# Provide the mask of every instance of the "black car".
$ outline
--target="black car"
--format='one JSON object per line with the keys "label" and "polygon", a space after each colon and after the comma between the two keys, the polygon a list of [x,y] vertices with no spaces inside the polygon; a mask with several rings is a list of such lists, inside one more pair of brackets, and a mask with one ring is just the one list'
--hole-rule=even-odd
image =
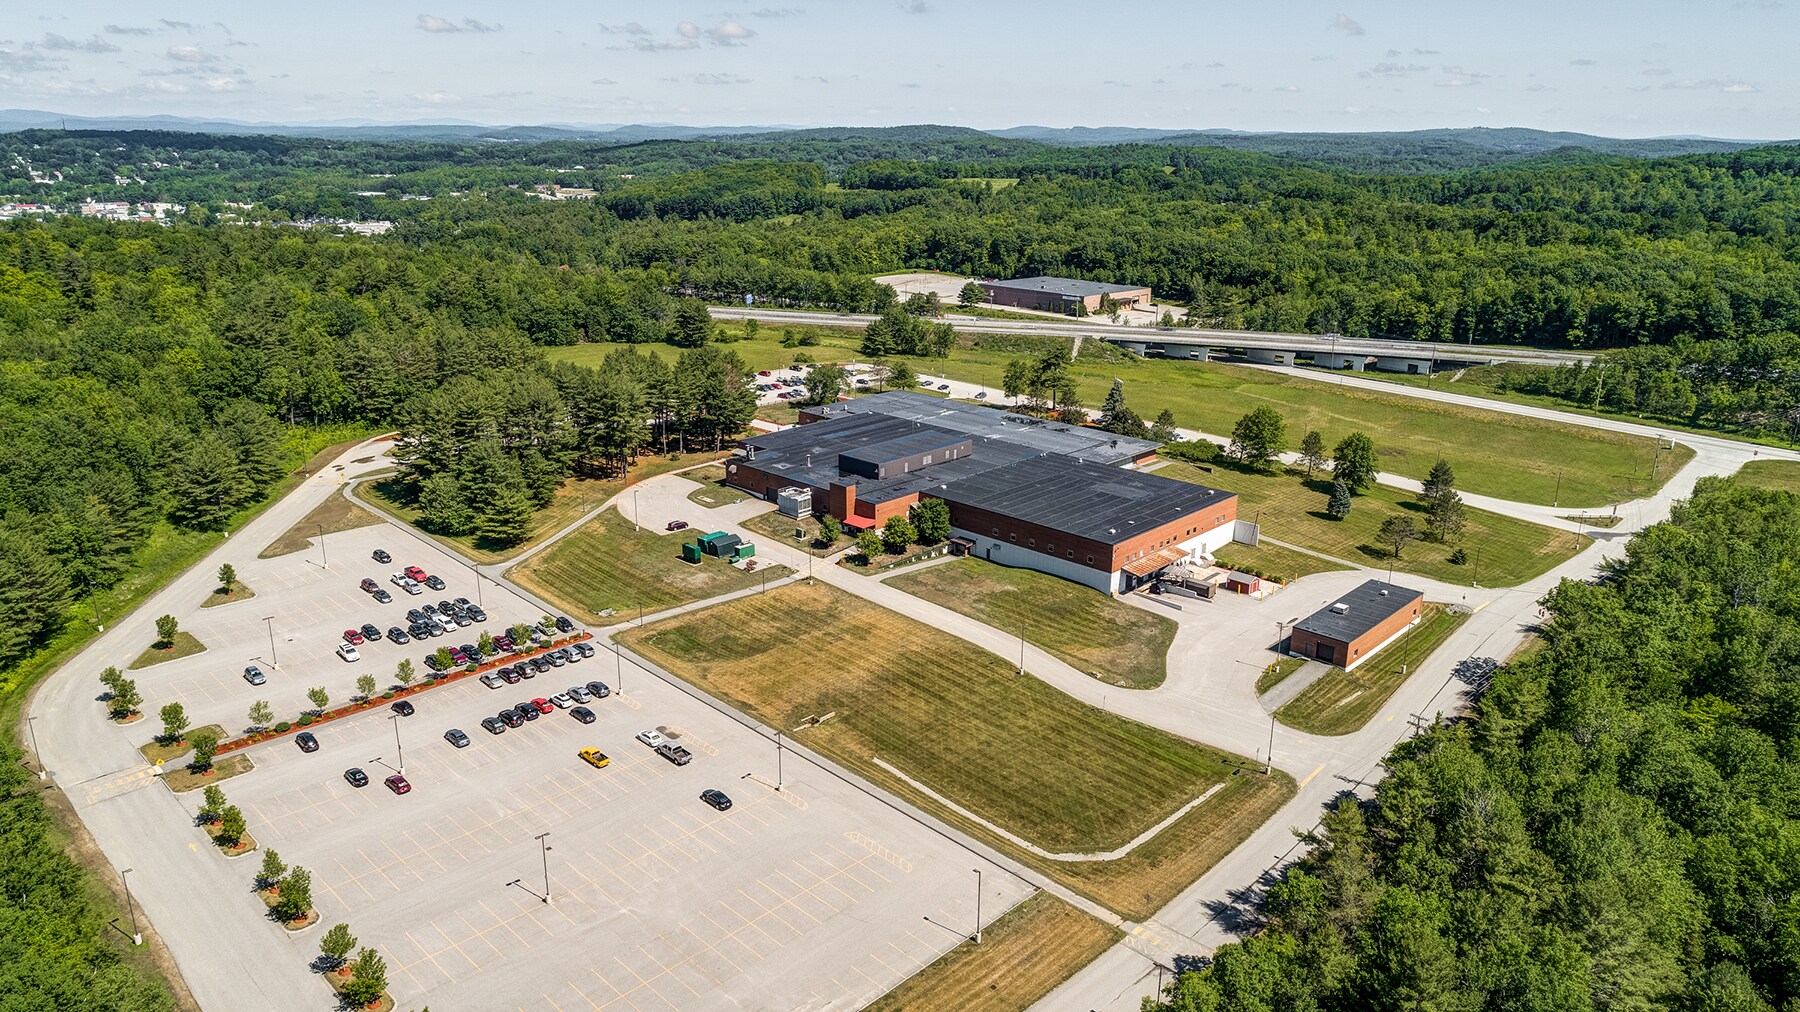
{"label": "black car", "polygon": [[399,700],[391,704],[391,710],[401,716],[410,716],[414,714],[415,708],[413,704],[406,700]]}
{"label": "black car", "polygon": [[320,748],[319,743],[315,735],[310,732],[300,732],[296,738],[296,743],[303,752],[310,753],[315,752]]}
{"label": "black car", "polygon": [[483,656],[479,648],[475,645],[466,643],[459,646],[459,648],[466,657],[472,661],[477,661],[482,660]]}
{"label": "black car", "polygon": [[445,583],[438,577],[434,575],[428,575],[424,581],[425,585],[433,590],[440,591],[445,589]]}
{"label": "black car", "polygon": [[483,609],[478,606],[471,606],[465,610],[467,614],[473,622],[480,623],[484,623],[489,620],[489,616]]}
{"label": "black car", "polygon": [[396,644],[405,644],[410,642],[410,637],[406,631],[397,626],[388,628],[387,635],[388,640]]}
{"label": "black car", "polygon": [[465,597],[459,597],[454,600],[454,604],[462,608],[467,609],[472,607],[472,603]]}
{"label": "black car", "polygon": [[517,728],[525,722],[525,718],[519,715],[516,711],[510,709],[501,711],[495,719],[502,721],[507,727]]}
{"label": "black car", "polygon": [[456,748],[464,748],[469,746],[470,740],[466,733],[459,729],[453,728],[448,730],[444,734],[444,738]]}
{"label": "black car", "polygon": [[344,779],[352,786],[358,788],[365,787],[369,782],[369,778],[365,772],[359,768],[351,768],[344,771]]}
{"label": "black car", "polygon": [[486,717],[481,722],[481,726],[490,733],[496,735],[504,733],[510,722],[504,722],[500,719],[495,717]]}
{"label": "black car", "polygon": [[391,563],[391,556],[384,550],[377,549],[372,554],[372,558],[377,562],[383,564]]}
{"label": "black car", "polygon": [[551,663],[542,657],[535,657],[530,659],[528,663],[535,673],[543,673],[551,669]]}
{"label": "black car", "polygon": [[529,721],[534,721],[538,719],[540,714],[536,707],[529,702],[522,702],[514,707],[514,712],[523,717]]}
{"label": "black car", "polygon": [[570,632],[574,630],[574,623],[567,616],[557,616],[554,621],[557,629],[564,632]]}
{"label": "black car", "polygon": [[425,604],[421,610],[428,615],[435,615],[440,614],[439,609],[434,604]]}
{"label": "black car", "polygon": [[415,623],[410,626],[410,634],[413,639],[423,640],[429,638],[430,634],[429,628],[423,623]]}
{"label": "black car", "polygon": [[446,599],[436,603],[435,607],[439,613],[448,616],[453,615],[460,610],[455,604]]}
{"label": "black car", "polygon": [[384,589],[377,588],[372,594],[374,600],[382,604],[391,603],[393,599],[390,593]]}
{"label": "black car", "polygon": [[498,668],[496,672],[507,684],[518,684],[522,678],[516,669],[509,667]]}
{"label": "black car", "polygon": [[424,665],[430,670],[434,672],[439,672],[445,670],[446,666],[441,663],[437,654],[434,652],[425,656],[423,661]]}
{"label": "black car", "polygon": [[382,633],[378,626],[371,623],[366,623],[361,626],[359,631],[362,633],[366,640],[372,643],[382,639]]}
{"label": "black car", "polygon": [[595,680],[588,682],[585,687],[595,698],[605,698],[610,695],[610,689],[605,682]]}
{"label": "black car", "polygon": [[700,798],[712,807],[719,811],[728,810],[732,805],[731,799],[722,792],[715,789],[707,789],[701,793]]}
{"label": "black car", "polygon": [[412,608],[406,614],[406,618],[413,623],[419,623],[427,621],[426,613],[417,608]]}
{"label": "black car", "polygon": [[517,665],[515,669],[521,678],[529,679],[536,677],[538,671],[533,665],[528,662],[522,662]]}
{"label": "black car", "polygon": [[571,708],[569,712],[575,719],[584,724],[591,724],[595,722],[596,716],[591,709],[585,706],[576,706]]}

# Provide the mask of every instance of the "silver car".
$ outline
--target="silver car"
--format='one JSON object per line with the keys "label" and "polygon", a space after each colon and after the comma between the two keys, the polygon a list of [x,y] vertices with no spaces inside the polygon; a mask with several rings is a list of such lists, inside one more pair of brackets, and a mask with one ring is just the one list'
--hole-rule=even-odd
{"label": "silver car", "polygon": [[256,664],[250,664],[244,670],[243,677],[250,684],[254,686],[260,686],[266,683],[266,678],[264,674]]}

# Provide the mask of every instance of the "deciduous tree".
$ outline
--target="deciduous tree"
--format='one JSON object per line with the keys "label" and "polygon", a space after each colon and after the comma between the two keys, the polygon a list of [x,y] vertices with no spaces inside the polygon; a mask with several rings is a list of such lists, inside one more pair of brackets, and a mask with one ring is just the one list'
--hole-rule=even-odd
{"label": "deciduous tree", "polygon": [[338,923],[325,932],[320,941],[320,950],[331,968],[337,968],[344,964],[349,953],[355,949],[358,939],[351,933],[348,924]]}
{"label": "deciduous tree", "polygon": [[315,687],[308,690],[306,694],[316,710],[322,711],[328,706],[330,697],[328,691],[323,687]]}
{"label": "deciduous tree", "polygon": [[1374,484],[1378,470],[1378,456],[1372,440],[1363,432],[1357,430],[1345,437],[1335,448],[1333,458],[1333,475],[1336,480],[1343,483],[1353,494],[1361,492]]}
{"label": "deciduous tree", "polygon": [[859,533],[855,541],[858,553],[868,561],[872,561],[882,553],[884,541],[881,535],[871,530]]}
{"label": "deciduous tree", "polygon": [[192,766],[200,770],[207,770],[212,767],[219,743],[217,736],[209,732],[201,732],[195,734],[192,739],[193,753]]}
{"label": "deciduous tree", "polygon": [[1416,539],[1418,532],[1411,518],[1403,516],[1390,516],[1382,521],[1377,533],[1377,537],[1381,544],[1389,548],[1396,559],[1400,558],[1405,545]]}
{"label": "deciduous tree", "polygon": [[1246,467],[1263,469],[1283,450],[1285,443],[1285,422],[1278,412],[1267,406],[1259,406],[1241,417],[1234,426],[1233,435],[1228,451],[1231,456]]}
{"label": "deciduous tree", "polygon": [[174,616],[165,614],[156,619],[155,625],[157,634],[157,646],[164,648],[172,646],[179,632],[179,622]]}
{"label": "deciduous tree", "polygon": [[178,742],[182,734],[190,725],[183,706],[180,702],[171,702],[163,706],[159,713],[163,726],[163,741],[170,743]]}
{"label": "deciduous tree", "polygon": [[1306,469],[1306,476],[1310,479],[1315,471],[1322,469],[1327,465],[1328,460],[1322,436],[1315,430],[1310,430],[1304,436],[1299,447],[1300,461]]}
{"label": "deciduous tree", "polygon": [[934,544],[946,540],[952,536],[952,526],[948,506],[942,499],[926,498],[917,503],[910,511],[912,523],[916,530],[916,539],[922,544]]}
{"label": "deciduous tree", "polygon": [[310,872],[303,867],[295,866],[279,882],[280,893],[272,909],[283,921],[293,921],[304,917],[312,908],[311,881]]}
{"label": "deciduous tree", "polygon": [[887,521],[882,530],[881,538],[883,546],[889,554],[902,554],[918,537],[918,532],[905,516],[893,516]]}
{"label": "deciduous tree", "polygon": [[218,576],[219,586],[228,594],[232,593],[237,584],[237,575],[234,567],[229,563],[224,563],[219,567]]}

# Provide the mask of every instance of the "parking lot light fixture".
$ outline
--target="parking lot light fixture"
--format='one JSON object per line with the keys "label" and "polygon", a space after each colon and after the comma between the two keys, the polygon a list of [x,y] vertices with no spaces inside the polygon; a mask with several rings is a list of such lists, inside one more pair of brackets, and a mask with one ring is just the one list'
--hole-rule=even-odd
{"label": "parking lot light fixture", "polygon": [[616,673],[617,691],[623,696],[622,659],[620,645],[617,640],[614,640],[614,644],[616,667]]}
{"label": "parking lot light fixture", "polygon": [[132,935],[134,947],[143,945],[135,910],[135,905],[130,892],[128,877],[133,870],[132,868],[123,868],[121,872],[121,878],[126,897],[128,910],[132,920]]}
{"label": "parking lot light fixture", "polygon": [[551,904],[550,891],[550,883],[548,875],[547,853],[549,848],[546,841],[550,833],[547,831],[536,836],[536,838],[540,843],[543,861],[544,883],[544,892],[541,900],[547,905]]}
{"label": "parking lot light fixture", "polygon": [[976,877],[977,884],[976,907],[976,928],[974,938],[975,943],[980,945],[982,937],[981,908],[981,870],[977,868],[973,870]]}
{"label": "parking lot light fixture", "polygon": [[36,714],[27,717],[28,728],[30,732],[33,754],[37,761],[39,768],[36,776],[41,780],[46,778],[47,770],[35,734],[35,720],[39,718]]}
{"label": "parking lot light fixture", "polygon": [[775,733],[775,737],[777,756],[778,772],[776,789],[779,791],[783,790],[782,759],[782,753],[784,749],[782,738],[782,732],[778,729]]}
{"label": "parking lot light fixture", "polygon": [[267,626],[271,650],[270,659],[271,666],[279,668],[279,664],[276,649],[275,639],[273,635],[272,624],[274,616],[266,616],[264,620]]}
{"label": "parking lot light fixture", "polygon": [[319,545],[321,552],[321,560],[322,568],[328,569],[329,567],[326,553],[325,538],[325,534],[322,523],[316,525],[319,530]]}
{"label": "parking lot light fixture", "polygon": [[401,747],[400,730],[400,714],[394,713],[387,718],[393,723],[396,739],[396,743],[398,766],[397,772],[401,774],[405,773],[403,751]]}

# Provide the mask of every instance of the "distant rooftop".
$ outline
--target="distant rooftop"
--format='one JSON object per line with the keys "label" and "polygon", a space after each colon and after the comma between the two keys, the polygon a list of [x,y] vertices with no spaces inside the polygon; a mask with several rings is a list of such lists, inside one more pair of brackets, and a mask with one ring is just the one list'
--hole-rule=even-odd
{"label": "distant rooftop", "polygon": [[1137,471],[1052,456],[1039,456],[986,470],[930,490],[931,494],[950,502],[995,513],[1101,543],[1113,545],[1234,497],[1233,493]]}
{"label": "distant rooftop", "polygon": [[1144,291],[1150,286],[1144,285],[1124,285],[1074,279],[1039,276],[996,282],[985,282],[984,284],[1010,289],[1036,291],[1076,298]]}
{"label": "distant rooftop", "polygon": [[[1157,441],[1127,436],[913,392],[891,391],[804,410],[828,418],[874,413],[975,437],[977,454],[983,453],[983,441],[1029,451],[1019,456],[1053,452],[1103,464],[1120,464],[1152,452],[1160,445]],[[746,445],[762,443],[768,436],[749,436]]]}
{"label": "distant rooftop", "polygon": [[1340,642],[1349,643],[1422,597],[1422,592],[1383,581],[1371,579],[1335,599],[1331,604],[1297,623],[1295,629]]}

